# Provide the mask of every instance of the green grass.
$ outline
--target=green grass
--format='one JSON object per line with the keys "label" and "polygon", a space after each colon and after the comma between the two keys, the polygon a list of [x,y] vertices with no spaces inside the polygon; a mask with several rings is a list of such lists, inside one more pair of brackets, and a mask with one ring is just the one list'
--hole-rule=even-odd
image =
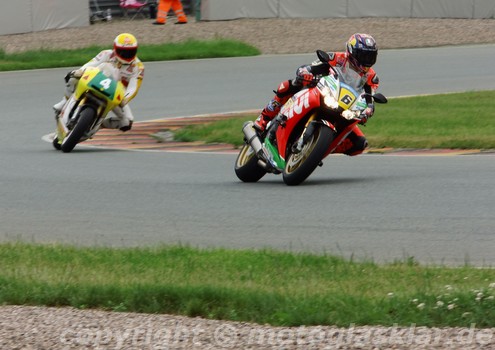
{"label": "green grass", "polygon": [[[225,57],[248,56],[259,55],[260,51],[254,47],[241,42],[221,38],[207,41],[188,40],[183,42],[157,45],[142,45],[140,46],[138,55],[143,62],[157,61]],[[23,70],[32,69],[81,66],[92,58],[100,51],[109,47],[92,46],[92,47],[74,50],[39,50],[8,54],[4,50],[0,49],[0,71]]]}
{"label": "green grass", "polygon": [[[495,149],[495,120],[493,112],[495,108],[495,90],[485,91],[402,98],[390,98],[388,104],[377,105],[375,114],[365,127],[361,128],[366,135],[372,148],[442,148],[465,149]],[[177,140],[186,141],[194,141],[201,140],[211,143],[218,142],[232,144],[239,147],[243,142],[241,127],[246,120],[254,120],[256,115],[245,115],[204,125],[191,125],[176,131],[175,136]]]}
{"label": "green grass", "polygon": [[242,127],[244,122],[248,120],[253,120],[258,116],[250,115],[242,115],[238,117],[226,118],[226,119],[209,123],[190,125],[186,126],[174,131],[174,138],[178,141],[186,142],[201,141],[209,143],[225,143],[239,146],[244,143],[243,140]]}
{"label": "green grass", "polygon": [[368,137],[370,143],[375,147],[433,148],[482,149],[495,149],[495,120],[492,112],[495,108],[495,90],[493,91],[483,91],[404,98],[392,99],[389,104],[378,106],[376,115],[364,130]]}
{"label": "green grass", "polygon": [[495,327],[495,270],[465,266],[456,268],[428,266],[421,266],[412,260],[381,265],[370,262],[355,262],[331,256],[258,250],[195,249],[183,246],[133,249],[79,248],[57,245],[34,245],[13,243],[0,245],[0,304],[19,304],[60,306],[154,313],[167,313],[210,318],[294,326],[301,325],[385,325],[464,326]]}

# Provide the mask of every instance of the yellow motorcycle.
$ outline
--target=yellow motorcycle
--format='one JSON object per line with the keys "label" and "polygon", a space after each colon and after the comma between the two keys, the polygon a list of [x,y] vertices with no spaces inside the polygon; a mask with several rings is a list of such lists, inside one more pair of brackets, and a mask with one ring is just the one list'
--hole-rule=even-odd
{"label": "yellow motorcycle", "polygon": [[120,104],[124,98],[125,88],[118,78],[118,72],[111,64],[106,63],[96,67],[90,67],[86,68],[78,81],[73,94],[69,97],[61,112],[56,117],[57,130],[53,139],[52,143],[55,149],[60,150],[66,153],[71,152],[77,144],[91,138],[100,128],[103,121],[111,110]]}

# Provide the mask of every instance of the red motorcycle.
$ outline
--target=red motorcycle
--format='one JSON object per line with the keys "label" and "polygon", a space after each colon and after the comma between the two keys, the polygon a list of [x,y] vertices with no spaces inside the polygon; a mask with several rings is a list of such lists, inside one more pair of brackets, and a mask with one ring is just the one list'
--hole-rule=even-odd
{"label": "red motorcycle", "polygon": [[[245,144],[240,151],[235,164],[235,173],[242,182],[257,182],[267,173],[282,174],[284,182],[288,185],[297,185],[303,182],[317,167],[323,165],[322,160],[330,154],[335,152],[357,124],[362,120],[361,113],[367,106],[365,98],[368,94],[357,90],[348,72],[343,72],[333,68],[330,75],[320,77],[309,87],[298,92],[282,107],[279,113],[268,125],[265,132],[260,135],[254,128],[252,121],[246,122],[243,127],[243,131],[245,138]],[[387,103],[386,97],[378,93],[371,96],[376,103]],[[321,62],[328,62],[330,58],[326,52],[318,50],[317,55]],[[361,77],[356,76],[355,83]]]}

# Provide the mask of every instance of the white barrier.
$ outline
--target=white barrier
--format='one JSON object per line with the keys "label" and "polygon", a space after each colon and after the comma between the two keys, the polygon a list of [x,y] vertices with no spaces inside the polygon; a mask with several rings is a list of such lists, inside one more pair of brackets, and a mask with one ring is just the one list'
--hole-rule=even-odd
{"label": "white barrier", "polygon": [[8,5],[3,6],[0,12],[0,35],[23,33],[51,29],[55,29],[71,27],[80,27],[89,25],[89,2],[82,0],[17,0],[13,1],[9,1]]}
{"label": "white barrier", "polygon": [[200,20],[225,20],[241,18],[333,18],[338,17],[347,18],[380,17],[425,18],[495,18],[495,0],[490,0],[201,0],[200,9]]}

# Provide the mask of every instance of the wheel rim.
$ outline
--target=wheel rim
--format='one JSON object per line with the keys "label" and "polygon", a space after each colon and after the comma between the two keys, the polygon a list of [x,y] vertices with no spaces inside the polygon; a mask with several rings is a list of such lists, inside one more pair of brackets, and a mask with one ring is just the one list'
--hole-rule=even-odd
{"label": "wheel rim", "polygon": [[245,145],[241,151],[237,162],[237,167],[241,167],[248,163],[253,156],[255,156],[255,153],[252,147],[247,145]]}
{"label": "wheel rim", "polygon": [[289,174],[299,168],[300,164],[304,163],[304,162],[309,156],[316,145],[315,135],[313,134],[306,144],[302,148],[301,152],[297,153],[292,153],[289,157],[286,166],[285,172]]}

